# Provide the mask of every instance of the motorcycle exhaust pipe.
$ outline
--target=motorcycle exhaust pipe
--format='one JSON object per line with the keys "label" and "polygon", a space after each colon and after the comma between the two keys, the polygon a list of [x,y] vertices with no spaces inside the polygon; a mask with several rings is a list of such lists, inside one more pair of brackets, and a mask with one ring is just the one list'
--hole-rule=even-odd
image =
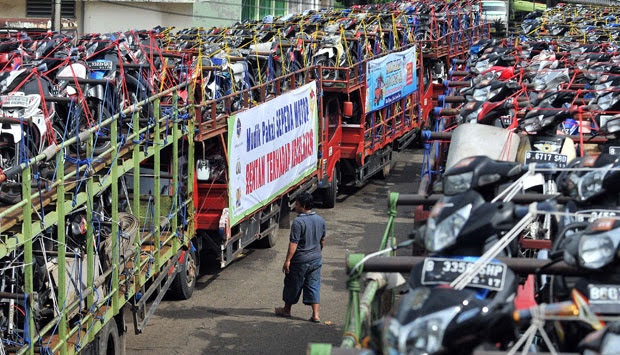
{"label": "motorcycle exhaust pipe", "polygon": [[460,112],[460,110],[458,109],[454,109],[437,107],[434,110],[435,115],[438,116],[455,116],[459,114]]}
{"label": "motorcycle exhaust pipe", "polygon": [[[402,206],[416,206],[421,205],[428,206],[433,205],[445,195],[439,194],[424,195],[422,194],[401,194],[398,198],[397,205]],[[561,204],[567,203],[573,199],[566,196],[560,195],[529,193],[516,194],[511,201],[518,204],[526,204],[546,201],[552,199]],[[447,132],[432,132],[435,133],[444,134]],[[441,139],[439,138],[433,138],[431,135],[431,139]]]}
{"label": "motorcycle exhaust pipe", "polygon": [[471,73],[467,71],[463,71],[455,70],[448,73],[452,76],[469,76]]}
{"label": "motorcycle exhaust pipe", "polygon": [[463,59],[453,59],[453,63],[456,65],[460,65],[467,64],[467,60]]}
{"label": "motorcycle exhaust pipe", "polygon": [[76,79],[79,84],[100,85],[115,85],[117,80],[113,79],[93,79],[83,78],[63,77],[59,77],[56,79],[65,81],[72,82]]}
{"label": "motorcycle exhaust pipe", "polygon": [[71,97],[60,97],[48,96],[44,96],[44,101],[47,102],[67,103],[71,103],[70,102],[75,99]]}
{"label": "motorcycle exhaust pipe", "polygon": [[469,87],[471,86],[471,82],[469,81],[454,81],[446,80],[445,82],[444,80],[444,85],[449,88]]}
{"label": "motorcycle exhaust pipe", "polygon": [[466,102],[466,100],[464,96],[454,96],[440,95],[438,99],[439,103],[443,105],[445,103],[462,103]]}

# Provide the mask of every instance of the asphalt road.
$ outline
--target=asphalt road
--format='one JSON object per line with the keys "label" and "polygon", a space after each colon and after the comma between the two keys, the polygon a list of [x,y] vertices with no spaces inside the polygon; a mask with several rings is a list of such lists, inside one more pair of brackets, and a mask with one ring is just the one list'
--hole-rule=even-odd
{"label": "asphalt road", "polygon": [[[281,268],[286,254],[288,230],[279,230],[276,247],[269,249],[253,249],[223,270],[211,270],[200,278],[191,299],[186,301],[169,300],[162,302],[143,333],[139,335],[133,335],[133,324],[128,321],[127,354],[305,354],[309,342],[324,342],[340,345],[348,300],[344,263],[346,254],[352,252],[369,252],[376,251],[384,231],[387,219],[387,192],[416,193],[422,157],[418,151],[405,151],[395,154],[395,163],[390,176],[386,180],[372,179],[364,188],[341,191],[336,208],[332,209],[314,209],[325,218],[327,225],[326,245],[323,254],[321,301],[321,324],[313,324],[307,320],[311,314],[310,308],[301,304],[293,307],[291,319],[277,318],[273,312],[274,307],[283,305],[281,299],[283,279]],[[401,207],[395,224],[396,232],[400,240],[405,239],[411,228],[412,209]]]}

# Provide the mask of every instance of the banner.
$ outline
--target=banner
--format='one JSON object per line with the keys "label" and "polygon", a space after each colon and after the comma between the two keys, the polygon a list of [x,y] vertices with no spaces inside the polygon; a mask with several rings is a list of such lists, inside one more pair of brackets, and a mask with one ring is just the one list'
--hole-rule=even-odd
{"label": "banner", "polygon": [[318,155],[318,115],[316,82],[313,82],[282,95],[268,102],[228,118],[229,193],[230,226],[233,226],[246,216],[272,201],[276,197],[315,171],[317,167]]}
{"label": "banner", "polygon": [[417,63],[416,48],[415,46],[404,51],[389,54],[381,58],[373,60],[367,62],[366,73],[366,84],[368,89],[366,97],[366,112],[371,112],[386,106],[416,91],[417,89]]}

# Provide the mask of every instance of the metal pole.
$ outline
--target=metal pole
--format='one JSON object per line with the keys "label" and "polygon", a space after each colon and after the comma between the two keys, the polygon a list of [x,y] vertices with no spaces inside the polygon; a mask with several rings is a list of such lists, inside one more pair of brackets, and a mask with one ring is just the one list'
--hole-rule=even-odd
{"label": "metal pole", "polygon": [[[367,285],[362,295],[359,307],[360,311],[359,314],[359,318],[360,322],[364,322],[369,313],[371,308],[371,304],[374,298],[379,287],[379,282],[375,280],[371,280]],[[348,334],[353,333],[351,327],[345,331],[348,331],[344,336],[340,347],[347,348],[353,348],[357,345],[356,340],[352,335],[355,335],[355,337],[359,337],[362,334]]]}
{"label": "metal pole", "polygon": [[22,174],[22,188],[23,198],[29,201],[24,207],[23,231],[24,238],[24,288],[26,296],[25,304],[25,308],[27,316],[26,323],[24,328],[28,330],[27,335],[25,334],[25,341],[28,345],[28,354],[34,354],[34,346],[33,341],[35,330],[34,326],[33,303],[33,262],[32,247],[33,243],[32,226],[31,174],[31,170],[30,165],[27,165]]}
{"label": "metal pole", "polygon": [[161,242],[161,227],[160,223],[161,213],[161,156],[160,107],[160,100],[156,100],[154,103],[154,117],[155,121],[154,134],[154,185],[153,191],[154,195],[154,213],[153,220],[154,224],[153,239],[155,256],[155,263],[158,270],[162,266],[160,258]]}
{"label": "metal pole", "polygon": [[[141,245],[142,231],[140,219],[140,151],[141,139],[139,133],[134,137],[133,154],[132,152],[133,166],[133,215],[137,218],[139,225],[137,236],[134,243],[135,251],[133,258],[134,275],[139,275],[141,259],[140,260],[141,250]],[[132,116],[132,130],[134,133],[140,131],[139,120],[139,110],[135,110]],[[136,282],[135,286],[137,292],[139,287]],[[127,293],[130,290],[126,290]]]}
{"label": "metal pole", "polygon": [[61,342],[60,354],[67,354],[67,345],[65,340],[67,331],[66,314],[66,259],[65,212],[65,194],[64,175],[65,171],[64,164],[65,154],[61,153],[57,155],[57,172],[58,176],[57,197],[57,203],[56,208],[58,217],[57,228],[58,252],[58,290],[57,294],[58,300],[58,305],[60,309],[59,331],[58,335]]}
{"label": "metal pole", "polygon": [[[111,181],[112,203],[111,210],[112,226],[111,230],[112,254],[112,263],[108,266],[114,268],[112,275],[112,287],[117,289],[112,296],[112,304],[113,314],[117,314],[120,308],[118,287],[119,283],[119,273],[120,251],[119,242],[121,237],[119,229],[119,211],[118,166],[118,159],[113,158],[111,168]],[[114,120],[110,125],[111,145],[113,152],[118,152],[118,120]]]}
{"label": "metal pole", "polygon": [[60,32],[61,30],[61,10],[62,12],[61,0],[54,0],[54,4],[53,15],[52,21],[53,31]]}
{"label": "metal pole", "polygon": [[173,94],[172,120],[173,128],[173,147],[172,160],[173,190],[173,200],[172,205],[174,209],[171,224],[171,230],[176,236],[173,240],[173,249],[175,252],[179,250],[181,246],[178,228],[178,214],[180,205],[179,202],[180,192],[179,185],[179,136],[180,134],[178,120],[178,100],[179,98],[177,90]]}
{"label": "metal pole", "polygon": [[[90,287],[94,288],[95,257],[94,252],[94,234],[93,207],[94,199],[93,192],[94,188],[93,177],[90,171],[84,172],[88,175],[87,184],[87,194],[88,198],[86,204],[86,216],[87,226],[86,241],[87,263],[87,278],[86,287]],[[94,148],[93,145],[93,137],[91,134],[87,141],[86,153],[87,157],[92,157]],[[94,303],[94,296],[91,292],[87,297],[87,309],[91,310]],[[89,343],[94,340],[94,332],[88,332],[87,341]],[[93,321],[92,319],[87,322],[87,328],[89,330]],[[91,169],[90,165],[87,169]]]}

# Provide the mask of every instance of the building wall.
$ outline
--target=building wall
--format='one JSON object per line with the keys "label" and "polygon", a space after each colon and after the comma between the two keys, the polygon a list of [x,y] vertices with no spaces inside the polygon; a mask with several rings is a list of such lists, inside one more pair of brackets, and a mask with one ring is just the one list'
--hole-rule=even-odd
{"label": "building wall", "polygon": [[193,6],[193,12],[194,16],[193,23],[195,26],[199,26],[207,28],[214,27],[219,27],[231,25],[241,20],[242,0],[196,0]]}
{"label": "building wall", "polygon": [[[192,3],[150,2],[131,1],[115,2],[85,1],[84,3],[83,21],[78,21],[86,33],[95,32],[104,32],[121,31],[133,29],[149,29],[158,25],[165,26],[174,26],[178,28],[192,27]],[[82,15],[78,12],[77,15],[79,19]]]}
{"label": "building wall", "polygon": [[26,11],[26,0],[0,0],[0,17],[7,18],[21,18],[25,17]]}

